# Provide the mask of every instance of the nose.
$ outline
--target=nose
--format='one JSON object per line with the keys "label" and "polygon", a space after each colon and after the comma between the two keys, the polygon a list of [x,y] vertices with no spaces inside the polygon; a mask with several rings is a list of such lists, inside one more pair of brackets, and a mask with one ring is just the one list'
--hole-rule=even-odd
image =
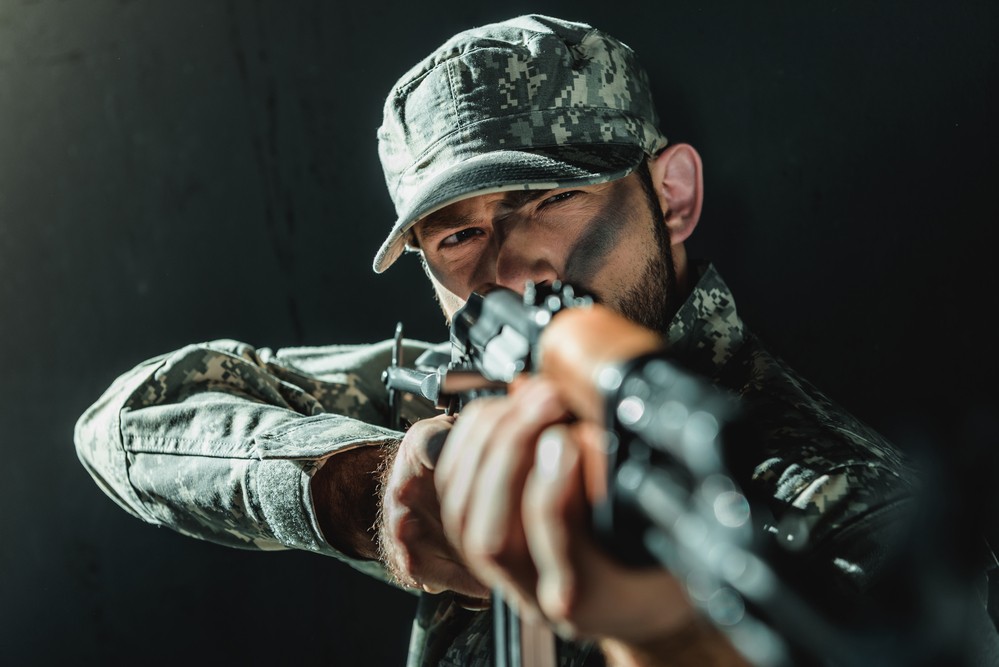
{"label": "nose", "polygon": [[495,264],[495,284],[523,293],[525,283],[529,280],[537,284],[554,281],[559,278],[555,263],[557,239],[551,238],[529,222],[526,221],[507,226],[497,237],[498,246]]}

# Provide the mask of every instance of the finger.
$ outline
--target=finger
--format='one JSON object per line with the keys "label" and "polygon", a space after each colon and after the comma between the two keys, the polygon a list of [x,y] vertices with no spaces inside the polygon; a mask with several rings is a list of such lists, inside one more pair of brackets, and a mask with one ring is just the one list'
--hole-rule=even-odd
{"label": "finger", "polygon": [[448,435],[449,440],[462,443],[460,447],[453,447],[449,453],[442,452],[434,467],[438,473],[439,483],[445,484],[455,476],[451,468],[463,458],[467,443],[475,440],[474,435],[487,436],[493,431],[489,427],[496,419],[503,417],[492,412],[500,406],[509,406],[513,400],[526,400],[527,405],[531,405],[531,388],[541,384],[552,386],[549,382],[537,377],[525,380],[518,379],[516,386],[519,391],[506,396],[488,397],[476,399],[465,408],[454,423],[457,431]]}
{"label": "finger", "polygon": [[529,550],[538,572],[536,591],[532,596],[543,614],[555,621],[570,617],[574,600],[571,593],[576,590],[575,578],[577,570],[573,562],[573,538],[585,530],[582,518],[584,504],[583,500],[579,451],[568,427],[559,425],[545,430],[539,438],[535,465],[526,482],[523,516],[525,534]]}
{"label": "finger", "polygon": [[530,384],[514,398],[509,396],[478,399],[460,416],[448,437],[451,446],[445,448],[435,470],[435,482],[441,502],[442,518],[445,531],[459,548],[462,543],[461,537],[470,507],[470,500],[480,481],[493,473],[493,467],[484,465],[486,452],[501,443],[522,440],[525,433],[536,435],[541,428],[538,424],[548,425],[563,414],[550,386],[538,381]]}
{"label": "finger", "polygon": [[590,536],[583,473],[583,453],[596,445],[586,424],[578,423],[570,427],[556,426],[546,430],[540,437],[536,464],[526,483],[524,517],[525,532],[532,557],[538,569],[537,602],[540,612],[552,622],[564,637],[600,635],[641,638],[670,631],[687,623],[696,615],[680,584],[664,569],[658,567],[637,569],[622,566],[605,554]]}
{"label": "finger", "polygon": [[[434,468],[442,452],[449,430],[442,430],[434,433],[427,439],[424,451],[424,463],[430,469]],[[453,416],[450,421],[453,425]]]}
{"label": "finger", "polygon": [[490,597],[490,589],[471,574],[464,564],[451,557],[438,556],[433,564],[433,575],[425,577],[421,582],[421,587],[424,591],[434,594],[450,590],[467,599],[464,606],[487,604]]}
{"label": "finger", "polygon": [[468,499],[472,492],[483,455],[492,434],[498,429],[498,425],[506,413],[505,399],[483,399],[479,400],[456,421],[434,473],[434,482],[440,503],[440,516],[445,535],[456,548],[460,548]]}
{"label": "finger", "polygon": [[395,503],[386,506],[381,529],[381,544],[383,559],[396,581],[405,586],[435,592],[453,590],[469,597],[483,599],[489,597],[489,589],[476,579],[462,562],[457,553],[444,537],[438,516],[436,496],[431,492],[429,502],[414,502],[407,506]]}
{"label": "finger", "polygon": [[456,595],[454,599],[459,606],[470,611],[482,611],[490,608],[492,602],[491,597],[482,598],[463,596],[465,595]]}
{"label": "finger", "polygon": [[535,383],[518,394],[510,403],[508,415],[502,422],[503,429],[496,434],[483,456],[473,495],[469,500],[462,542],[463,552],[477,573],[489,583],[515,588],[521,595],[534,589],[536,575],[527,549],[521,514],[521,505],[525,481],[534,460],[535,443],[542,430],[565,417],[564,410],[552,386],[545,383]]}
{"label": "finger", "polygon": [[472,597],[488,597],[488,589],[478,582],[462,563],[457,553],[444,536],[439,514],[440,510],[432,472],[421,454],[428,440],[449,433],[454,420],[449,415],[425,420],[413,425],[407,433],[392,464],[391,471],[383,492],[379,531],[379,545],[383,560],[399,584],[414,588],[453,589]]}
{"label": "finger", "polygon": [[457,551],[445,537],[436,504],[433,509],[427,508],[420,512],[418,520],[407,522],[412,528],[406,536],[405,544],[413,546],[408,564],[415,578],[426,592],[437,593],[450,590],[467,597],[486,601],[490,595],[490,588],[472,574]]}
{"label": "finger", "polygon": [[490,589],[471,574],[471,572],[446,549],[409,552],[393,557],[389,562],[390,573],[399,584],[414,589],[421,589],[430,593],[438,593],[449,590],[461,595],[471,600],[487,600],[490,596]]}
{"label": "finger", "polygon": [[495,405],[506,399],[502,397],[487,397],[478,399],[472,404],[468,406],[454,419],[453,426],[448,434],[448,438],[454,446],[443,448],[434,466],[435,482],[439,493],[443,492],[451,481],[458,476],[454,471],[456,466],[464,465],[474,446],[473,443],[483,440],[480,426],[490,420]]}
{"label": "finger", "polygon": [[420,437],[414,440],[413,456],[422,466],[430,470],[434,469],[442,451],[443,446],[455,422],[455,417],[451,415],[439,415],[418,421],[410,428],[410,432],[421,429]]}

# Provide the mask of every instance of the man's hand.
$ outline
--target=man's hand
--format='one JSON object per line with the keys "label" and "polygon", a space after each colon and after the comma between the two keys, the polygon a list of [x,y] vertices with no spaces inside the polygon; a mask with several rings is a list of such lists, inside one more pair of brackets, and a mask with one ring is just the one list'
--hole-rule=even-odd
{"label": "man's hand", "polygon": [[605,555],[591,536],[583,470],[585,456],[600,455],[602,430],[592,423],[577,421],[568,424],[569,412],[555,384],[535,377],[504,398],[477,398],[458,417],[437,466],[436,479],[445,534],[478,579],[490,587],[498,587],[526,619],[546,619],[563,637],[599,639],[613,665],[747,665],[718,632],[704,621],[687,598],[680,583],[662,568],[633,569],[621,566]]}
{"label": "man's hand", "polygon": [[504,590],[525,615],[544,616],[566,636],[608,636],[637,641],[653,637],[689,622],[696,615],[676,581],[662,569],[632,570],[617,565],[602,553],[589,534],[587,501],[583,492],[582,441],[598,436],[583,423],[564,425],[568,411],[551,383],[534,378],[511,396],[476,400],[458,417],[437,467],[436,479],[445,533],[479,579]]}
{"label": "man's hand", "polygon": [[419,421],[409,429],[387,469],[383,484],[378,536],[380,557],[400,584],[434,593],[450,590],[458,593],[470,608],[482,608],[488,604],[489,591],[470,573],[453,547],[444,536],[437,493],[434,483],[434,462],[454,422],[454,417],[442,416]]}

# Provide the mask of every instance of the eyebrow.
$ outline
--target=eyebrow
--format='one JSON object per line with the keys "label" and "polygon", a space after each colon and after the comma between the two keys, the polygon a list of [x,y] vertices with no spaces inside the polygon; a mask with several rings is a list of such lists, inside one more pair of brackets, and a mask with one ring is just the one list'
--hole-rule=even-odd
{"label": "eyebrow", "polygon": [[501,203],[505,206],[513,208],[519,208],[531,202],[544,197],[552,190],[550,189],[532,189],[534,190],[525,189],[505,192]]}
{"label": "eyebrow", "polygon": [[[467,214],[456,214],[448,210],[451,207],[445,207],[428,215],[418,222],[421,237],[431,238],[440,233],[457,228],[471,226],[475,224],[474,216]],[[501,207],[516,209],[545,196],[551,189],[542,190],[516,190],[504,192],[500,203]]]}

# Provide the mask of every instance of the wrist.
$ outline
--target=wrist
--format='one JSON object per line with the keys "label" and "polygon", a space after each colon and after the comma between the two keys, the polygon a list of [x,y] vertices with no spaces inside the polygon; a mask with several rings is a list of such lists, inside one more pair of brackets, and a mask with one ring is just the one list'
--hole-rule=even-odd
{"label": "wrist", "polygon": [[375,537],[379,503],[379,478],[387,448],[384,444],[359,447],[333,455],[327,459],[311,480],[310,489],[318,523],[325,539],[332,547],[348,557],[365,560],[376,560],[378,556]]}

